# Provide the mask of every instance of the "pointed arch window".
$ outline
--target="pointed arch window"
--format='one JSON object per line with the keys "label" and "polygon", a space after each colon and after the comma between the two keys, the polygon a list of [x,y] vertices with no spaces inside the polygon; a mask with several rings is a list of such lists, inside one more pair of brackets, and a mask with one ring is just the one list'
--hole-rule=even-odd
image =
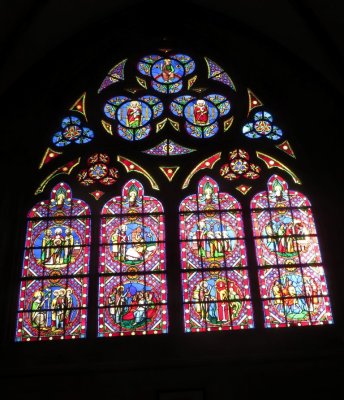
{"label": "pointed arch window", "polygon": [[[108,73],[97,91],[84,92],[63,116],[55,129],[40,165],[42,180],[34,194],[46,197],[45,190],[51,190],[51,198],[36,205],[29,213],[21,279],[16,334],[17,341],[83,338],[86,334],[89,259],[92,258],[91,275],[98,292],[94,299],[94,331],[98,337],[159,334],[168,332],[164,205],[170,216],[175,215],[181,229],[168,231],[171,246],[180,245],[181,270],[173,271],[173,264],[169,263],[169,277],[181,278],[182,295],[177,290],[172,294],[183,299],[184,332],[249,329],[263,324],[263,318],[253,321],[253,308],[263,302],[265,327],[275,327],[331,324],[332,317],[322,261],[310,203],[305,196],[288,188],[286,181],[275,174],[269,179],[267,191],[256,194],[250,203],[249,196],[261,190],[261,181],[271,168],[277,168],[301,186],[301,181],[288,163],[297,157],[286,137],[287,131],[249,88],[237,86],[222,68],[209,58],[161,48],[157,53],[120,61]],[[61,174],[89,203],[96,223],[92,225],[99,242],[93,240],[91,257],[90,210],[86,202],[73,198],[70,186],[56,181]],[[249,254],[257,256],[258,280],[252,280],[258,301],[252,301],[249,277],[254,271],[249,270],[246,246]],[[252,216],[253,236],[248,243],[243,226]],[[144,190],[159,193],[159,200],[146,194]],[[131,178],[141,177],[148,187]],[[210,175],[202,177],[201,170]]]}
{"label": "pointed arch window", "polygon": [[145,195],[143,186],[139,181],[132,179],[124,185],[121,196],[117,196],[108,201],[103,207],[101,219],[101,241],[99,272],[99,298],[98,335],[102,337],[114,336],[156,334],[166,333],[168,328],[167,307],[167,289],[165,267],[165,230],[163,208],[160,202],[156,198]]}
{"label": "pointed arch window", "polygon": [[90,211],[88,206],[83,200],[73,199],[71,189],[67,184],[62,182],[55,186],[51,193],[51,198],[35,205],[28,214],[24,259],[22,268],[18,309],[16,335],[16,341],[49,340],[84,338],[86,333],[89,260],[91,239],[90,234]]}
{"label": "pointed arch window", "polygon": [[232,196],[227,193],[220,192],[216,181],[206,176],[198,183],[198,193],[187,197],[180,203],[180,236],[182,267],[182,281],[184,305],[184,328],[186,332],[195,332],[217,330],[242,329],[253,328],[252,308],[247,265],[244,230],[240,203]]}
{"label": "pointed arch window", "polygon": [[278,175],[272,175],[268,182],[268,190],[257,194],[252,198],[251,207],[257,261],[259,268],[259,277],[260,291],[263,304],[265,323],[265,327],[273,327],[300,326],[328,324],[333,322],[325,277],[315,225],[309,200],[302,194],[293,190],[289,190],[286,181]]}

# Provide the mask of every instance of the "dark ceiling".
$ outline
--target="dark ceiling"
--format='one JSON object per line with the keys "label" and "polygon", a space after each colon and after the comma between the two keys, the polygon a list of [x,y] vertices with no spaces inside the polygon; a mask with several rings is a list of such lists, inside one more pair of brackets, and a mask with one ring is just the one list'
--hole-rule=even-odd
{"label": "dark ceiling", "polygon": [[[228,15],[230,19],[276,42],[298,57],[320,73],[339,91],[344,94],[343,66],[344,44],[343,20],[344,2],[339,0],[249,0],[231,1],[187,0],[196,9],[203,8],[205,13],[209,10]],[[184,9],[177,3],[170,3],[174,6],[169,10],[169,3],[137,0],[24,0],[1,0],[0,5],[0,41],[2,49],[2,55],[0,63],[0,94],[5,91],[31,67],[56,47],[82,30],[99,23],[110,15],[114,15],[125,8],[135,13],[135,7],[141,3],[148,7],[161,7],[162,16],[170,13],[182,13]]]}

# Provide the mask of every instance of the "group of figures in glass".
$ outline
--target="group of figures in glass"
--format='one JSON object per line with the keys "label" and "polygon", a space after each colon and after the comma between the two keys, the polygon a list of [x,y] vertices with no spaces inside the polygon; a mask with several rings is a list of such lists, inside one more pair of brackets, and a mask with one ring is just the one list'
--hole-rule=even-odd
{"label": "group of figures in glass", "polygon": [[[286,313],[290,319],[304,320],[308,312],[313,312],[317,307],[319,302],[318,297],[321,292],[321,288],[319,288],[315,280],[310,277],[304,276],[304,278],[298,273],[296,268],[288,268],[286,272],[278,279],[273,282],[272,291],[275,299],[274,304],[277,310],[280,314],[284,314],[284,307]],[[301,297],[304,293],[307,297]],[[281,300],[284,296],[285,301]]]}
{"label": "group of figures in glass", "polygon": [[148,287],[132,280],[132,281],[113,288],[111,293],[108,298],[109,312],[113,320],[116,325],[129,330],[141,327],[145,329],[147,324],[155,317],[157,310],[156,302],[157,302],[156,296],[151,287]]}
{"label": "group of figures in glass", "polygon": [[42,264],[46,267],[54,268],[58,268],[62,266],[65,266],[73,261],[79,249],[78,247],[74,245],[76,235],[72,233],[72,229],[68,227],[57,227],[54,229],[48,228],[45,232],[42,240],[41,249],[41,255],[40,259]]}
{"label": "group of figures in glass", "polygon": [[[98,327],[100,336],[157,333],[168,332],[167,307],[167,287],[165,268],[163,207],[155,198],[144,195],[143,187],[137,180],[131,180],[123,188],[122,195],[109,200],[104,206],[102,216],[102,248],[100,258],[99,308]],[[210,330],[245,329],[254,327],[241,208],[237,200],[228,194],[219,192],[217,184],[212,178],[204,177],[199,183],[199,193],[185,197],[180,206],[180,230],[185,331],[189,332]],[[288,190],[286,182],[278,176],[272,176],[268,183],[269,191],[259,193],[253,197],[251,207],[261,295],[267,327],[287,326],[295,324],[310,325],[332,322],[329,300],[310,204],[302,194]],[[89,248],[81,241],[90,225],[76,218],[73,225],[65,223],[69,218],[61,218],[61,206],[48,229],[35,220],[29,222],[33,245],[24,264],[25,275],[33,277],[31,281],[24,280],[25,294],[20,303],[17,336],[18,340],[74,334],[82,338],[86,323],[78,316],[80,308],[87,307],[87,292]],[[65,279],[64,274],[73,274],[71,278]],[[34,215],[42,210],[37,207]]]}
{"label": "group of figures in glass", "polygon": [[134,223],[123,224],[119,226],[111,236],[112,248],[111,246],[112,253],[115,259],[132,264],[138,263],[149,258],[150,254],[156,250],[155,236],[149,227],[133,222]]}
{"label": "group of figures in glass", "polygon": [[220,324],[229,322],[237,317],[242,306],[241,297],[241,292],[235,281],[228,281],[228,279],[218,278],[216,276],[205,280],[201,280],[196,286],[193,292],[193,299],[196,301],[195,306],[195,311],[199,314],[201,322],[208,322],[214,324]]}
{"label": "group of figures in glass", "polygon": [[235,237],[232,229],[228,226],[224,228],[219,219],[206,218],[199,221],[190,233],[191,235],[191,240],[193,240],[192,247],[194,253],[196,252],[199,257],[212,260],[221,257],[228,257],[233,248],[234,242],[228,239]]}
{"label": "group of figures in glass", "polygon": [[76,299],[73,293],[73,289],[69,287],[65,288],[57,286],[51,286],[43,290],[36,290],[33,295],[31,321],[32,319],[32,326],[42,333],[49,331],[55,335],[64,334],[67,327],[74,318],[76,313],[75,308],[77,305]]}

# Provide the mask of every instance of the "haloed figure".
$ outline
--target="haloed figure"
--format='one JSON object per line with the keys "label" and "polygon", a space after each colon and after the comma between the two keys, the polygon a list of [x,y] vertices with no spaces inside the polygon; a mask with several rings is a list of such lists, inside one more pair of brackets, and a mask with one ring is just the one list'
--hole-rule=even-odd
{"label": "haloed figure", "polygon": [[171,59],[165,59],[162,66],[162,75],[163,79],[165,82],[169,82],[173,80],[175,76],[175,71],[171,61]]}
{"label": "haloed figure", "polygon": [[47,330],[47,312],[43,309],[44,307],[45,301],[47,300],[44,296],[43,292],[39,290],[37,290],[34,294],[34,299],[32,305],[32,312],[33,310],[31,317],[33,326],[41,330]]}
{"label": "haloed figure", "polygon": [[204,125],[208,124],[209,118],[209,112],[208,107],[205,101],[200,99],[201,100],[197,100],[196,104],[194,106],[194,122],[199,125]]}
{"label": "haloed figure", "polygon": [[131,128],[136,128],[140,126],[141,126],[142,118],[142,108],[139,102],[137,101],[131,101],[127,109],[127,125]]}

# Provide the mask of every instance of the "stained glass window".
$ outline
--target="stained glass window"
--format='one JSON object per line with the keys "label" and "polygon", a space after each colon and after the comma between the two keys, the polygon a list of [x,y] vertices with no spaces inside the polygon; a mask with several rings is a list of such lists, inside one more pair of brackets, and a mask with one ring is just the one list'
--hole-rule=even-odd
{"label": "stained glass window", "polygon": [[[323,265],[309,201],[300,193],[289,189],[283,178],[273,174],[268,183],[268,190],[255,195],[251,202],[249,196],[261,190],[261,183],[271,168],[291,177],[296,185],[303,184],[288,161],[297,159],[280,120],[249,88],[237,86],[226,71],[212,59],[167,48],[116,61],[100,79],[97,91],[84,92],[61,116],[53,130],[39,167],[42,179],[33,195],[52,198],[39,203],[29,212],[23,266],[21,275],[16,337],[18,341],[85,338],[89,275],[93,277],[98,296],[94,296],[94,327],[90,330],[100,337],[163,334],[179,325],[172,317],[169,329],[167,294],[167,274],[181,281],[182,294],[175,288],[173,295],[183,301],[184,332],[197,332],[246,329],[256,326],[275,327],[329,324],[332,318]],[[169,255],[180,251],[180,269],[174,270],[177,260],[165,260],[165,207],[171,218],[171,224],[179,224],[179,231],[169,230]],[[72,197],[71,186],[89,203],[95,216],[94,233],[101,240],[91,246],[90,210],[87,204]],[[254,279],[255,265],[248,266],[248,259],[253,259],[256,250],[259,278],[251,281],[256,298],[251,297],[249,274]],[[261,306],[265,311],[253,320],[253,307]],[[253,222],[253,237],[243,227],[250,228],[250,215]],[[70,186],[58,182],[63,174]],[[156,198],[144,193],[149,190],[157,194]]]}
{"label": "stained glass window", "polygon": [[139,72],[143,75],[151,78],[151,85],[154,90],[163,93],[177,93],[183,88],[183,78],[193,72],[195,68],[195,63],[188,55],[180,54],[174,54],[167,57],[163,57],[160,55],[150,55],[142,58],[137,67]]}
{"label": "stained glass window", "polygon": [[85,202],[73,198],[70,187],[64,183],[59,183],[52,190],[50,200],[43,201],[35,205],[28,214],[27,228],[24,257],[21,277],[16,334],[16,341],[72,339],[85,337],[86,331],[89,260],[91,239],[90,234],[90,210]]}
{"label": "stained glass window", "polygon": [[217,94],[212,94],[198,100],[195,96],[186,95],[178,97],[171,103],[170,108],[173,114],[176,116],[185,118],[185,128],[188,134],[197,138],[208,138],[214,136],[219,130],[218,118],[227,115],[229,112],[231,107],[229,101],[224,96]]}
{"label": "stained glass window", "polygon": [[134,100],[124,96],[117,96],[108,100],[104,108],[104,112],[107,117],[116,121],[117,123],[117,133],[123,138],[130,141],[137,140],[141,140],[147,137],[151,131],[151,120],[160,116],[163,111],[163,105],[159,98],[152,96],[144,96]]}
{"label": "stained glass window", "polygon": [[184,146],[179,145],[173,141],[169,139],[165,139],[164,141],[157,145],[152,148],[145,150],[143,150],[143,152],[149,155],[164,156],[176,156],[190,153],[196,151],[195,149],[191,149]]}
{"label": "stained glass window", "polygon": [[114,197],[105,204],[102,211],[100,240],[101,244],[99,270],[99,300],[98,333],[101,338],[105,336],[158,334],[166,333],[168,328],[167,307],[167,289],[165,267],[165,238],[163,208],[160,202],[153,197],[145,196],[142,184],[133,178],[124,185],[121,196]]}
{"label": "stained glass window", "polygon": [[116,182],[119,176],[117,169],[109,166],[110,161],[110,157],[106,154],[102,153],[96,153],[88,158],[87,162],[88,168],[78,172],[77,178],[80,183],[85,186],[90,186],[98,182],[103,185],[107,186],[112,185]]}
{"label": "stained glass window", "polygon": [[80,144],[87,143],[91,141],[94,137],[93,131],[86,127],[82,125],[80,119],[73,116],[63,118],[61,125],[62,130],[55,133],[52,140],[55,146],[59,147],[63,147],[68,145],[73,142]]}
{"label": "stained glass window", "polygon": [[254,114],[254,122],[250,122],[244,125],[242,131],[245,136],[249,138],[254,139],[264,137],[275,141],[281,139],[283,134],[280,128],[272,124],[273,122],[273,118],[271,114],[265,111],[259,111]]}
{"label": "stained glass window", "polygon": [[231,195],[220,192],[217,184],[211,177],[205,177],[198,183],[198,193],[187,197],[180,203],[180,231],[182,270],[182,281],[184,305],[184,328],[186,332],[196,332],[216,330],[243,329],[253,328],[252,308],[247,265],[244,230],[240,203]]}
{"label": "stained glass window", "polygon": [[229,152],[229,159],[230,163],[223,164],[220,170],[220,175],[224,178],[230,180],[230,181],[239,179],[241,177],[254,180],[260,177],[261,168],[254,164],[249,162],[250,156],[245,150],[241,149],[236,149]]}
{"label": "stained glass window", "polygon": [[254,196],[251,203],[253,225],[261,296],[262,300],[266,327],[302,326],[328,324],[333,322],[322,260],[315,225],[309,200],[302,194],[293,190],[289,190],[286,181],[278,175],[272,175],[268,182],[268,191],[262,192]]}

